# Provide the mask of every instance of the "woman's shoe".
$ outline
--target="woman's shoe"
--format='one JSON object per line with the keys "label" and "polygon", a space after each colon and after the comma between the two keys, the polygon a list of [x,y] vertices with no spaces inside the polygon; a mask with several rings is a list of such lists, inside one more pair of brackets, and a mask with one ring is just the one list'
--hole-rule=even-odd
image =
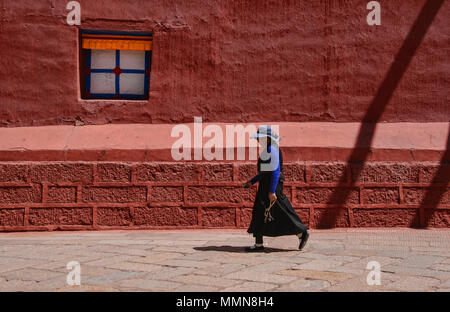
{"label": "woman's shoe", "polygon": [[264,246],[258,246],[254,245],[250,247],[246,247],[245,250],[247,252],[264,252]]}
{"label": "woman's shoe", "polygon": [[300,239],[299,248],[299,250],[302,250],[306,244],[309,237],[309,232],[307,231],[305,231]]}

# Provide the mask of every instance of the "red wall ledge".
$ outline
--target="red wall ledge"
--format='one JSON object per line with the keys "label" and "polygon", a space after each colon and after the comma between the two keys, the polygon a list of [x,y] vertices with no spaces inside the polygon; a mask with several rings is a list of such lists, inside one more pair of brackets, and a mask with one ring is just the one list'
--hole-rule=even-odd
{"label": "red wall ledge", "polygon": [[[77,127],[57,126],[26,128],[0,128],[0,231],[71,230],[205,228],[246,228],[250,222],[252,202],[257,188],[243,189],[240,185],[256,173],[255,161],[174,161],[160,153],[151,154],[153,150],[171,152],[170,130],[173,125],[106,125]],[[280,125],[284,151],[288,150],[285,166],[286,183],[285,192],[303,221],[312,228],[351,227],[450,227],[450,165],[446,151],[448,123],[413,124],[378,124],[372,141],[372,147],[361,146],[360,161],[348,161],[360,127],[356,124],[296,123]],[[99,155],[88,151],[100,151]]]}
{"label": "red wall ledge", "polygon": [[[355,161],[450,161],[449,157],[445,154],[450,123],[380,123],[376,124],[317,122],[269,122],[264,124],[278,125],[281,138],[280,145],[283,149],[286,161],[300,161],[304,160],[319,161],[346,161],[351,157]],[[172,161],[171,150],[172,145],[180,137],[171,137],[171,132],[175,124],[109,124],[105,125],[73,126],[55,126],[0,128],[0,161],[60,160],[65,161]],[[225,141],[226,126],[232,124],[216,123],[223,131]],[[244,145],[233,147],[248,149],[248,138]],[[194,123],[186,124],[191,130],[194,137]],[[233,124],[246,127],[252,125],[256,127],[261,124]],[[202,123],[203,129],[212,123]],[[204,144],[210,138],[203,138]]]}

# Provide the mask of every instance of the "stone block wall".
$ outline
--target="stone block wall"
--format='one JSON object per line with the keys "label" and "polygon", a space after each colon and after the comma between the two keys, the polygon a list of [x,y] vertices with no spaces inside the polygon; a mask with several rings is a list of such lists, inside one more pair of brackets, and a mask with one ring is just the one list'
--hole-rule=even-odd
{"label": "stone block wall", "polygon": [[[250,221],[252,207],[257,185],[249,189],[244,189],[240,186],[256,173],[256,164],[246,162],[219,162],[215,163],[193,162],[182,163],[172,162],[1,162],[0,167],[0,231],[55,230],[148,229],[185,228],[247,228]],[[302,161],[285,163],[285,192],[303,222],[313,228],[344,227],[450,227],[450,189],[446,182],[450,173],[450,165],[436,162],[375,162],[359,163]]]}

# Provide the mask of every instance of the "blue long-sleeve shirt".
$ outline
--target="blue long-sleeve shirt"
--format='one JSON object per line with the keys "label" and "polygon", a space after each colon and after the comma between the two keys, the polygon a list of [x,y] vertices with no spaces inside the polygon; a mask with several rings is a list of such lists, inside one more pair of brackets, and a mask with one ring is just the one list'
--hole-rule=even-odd
{"label": "blue long-sleeve shirt", "polygon": [[[274,148],[272,153],[272,150],[271,146],[268,146],[267,150],[271,155],[271,161],[273,161],[277,166],[275,170],[271,171],[270,186],[270,191],[271,193],[275,193],[279,178],[280,174],[279,148]],[[260,175],[258,174],[249,181],[253,184],[259,181],[260,177]]]}

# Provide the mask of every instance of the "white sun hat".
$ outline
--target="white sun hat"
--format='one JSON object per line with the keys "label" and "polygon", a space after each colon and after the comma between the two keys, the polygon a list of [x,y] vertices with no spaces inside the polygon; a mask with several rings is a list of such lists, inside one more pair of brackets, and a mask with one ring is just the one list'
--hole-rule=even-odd
{"label": "white sun hat", "polygon": [[259,127],[257,133],[254,134],[249,138],[254,139],[264,137],[269,137],[273,140],[278,142],[279,140],[280,142],[280,137],[272,130],[270,126],[264,125],[263,125]]}

